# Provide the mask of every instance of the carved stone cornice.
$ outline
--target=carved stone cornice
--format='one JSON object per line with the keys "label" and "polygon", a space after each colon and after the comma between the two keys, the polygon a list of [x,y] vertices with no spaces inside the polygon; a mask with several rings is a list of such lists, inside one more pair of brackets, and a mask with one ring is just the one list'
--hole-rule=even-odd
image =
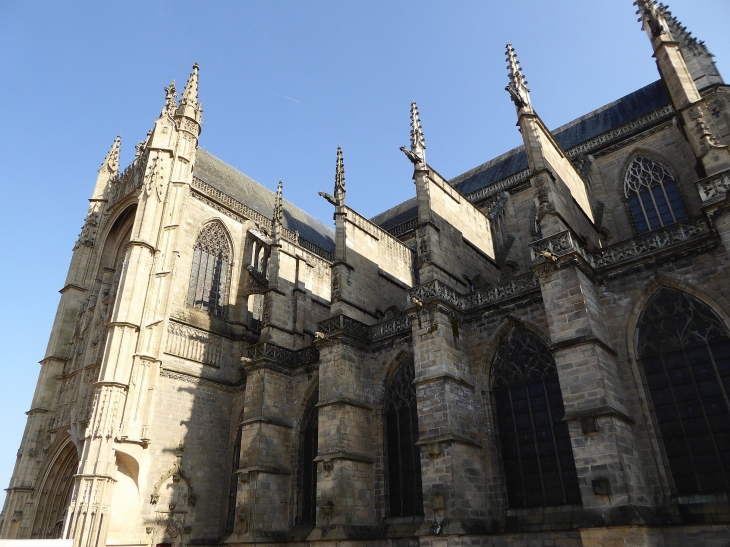
{"label": "carved stone cornice", "polygon": [[247,356],[243,360],[247,369],[252,365],[268,364],[279,365],[280,370],[290,370],[316,363],[319,359],[319,353],[316,347],[310,346],[297,350],[291,350],[268,341],[264,341],[254,345],[247,347]]}
{"label": "carved stone cornice", "polygon": [[584,269],[586,274],[600,273],[603,269],[653,257],[658,253],[662,253],[694,243],[699,244],[711,234],[707,219],[699,218],[691,221],[680,222],[659,230],[591,252],[587,251],[579,239],[569,229],[529,244],[533,263],[532,269],[538,275],[543,275],[564,267],[567,259]]}

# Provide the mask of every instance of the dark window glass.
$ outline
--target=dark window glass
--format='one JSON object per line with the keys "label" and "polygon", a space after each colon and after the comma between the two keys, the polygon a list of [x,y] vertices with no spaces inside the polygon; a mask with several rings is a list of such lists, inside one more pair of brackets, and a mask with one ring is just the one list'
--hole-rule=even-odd
{"label": "dark window glass", "polygon": [[318,386],[314,391],[308,402],[303,416],[300,449],[299,523],[314,524],[316,520],[317,465],[315,461],[318,451],[318,410],[317,406],[318,400]]}
{"label": "dark window glass", "polygon": [[550,506],[582,503],[567,424],[563,422],[564,410],[559,382],[553,356],[548,347],[536,336],[525,329],[514,328],[499,347],[492,369],[492,389],[509,506],[514,508]]}
{"label": "dark window glass", "polygon": [[415,376],[414,364],[412,360],[406,360],[400,364],[387,385],[384,404],[385,433],[389,494],[389,512],[391,517],[423,515],[423,500],[421,474],[420,451],[416,444],[418,437],[418,422],[416,396],[412,383]]}
{"label": "dark window glass", "polygon": [[637,157],[630,165],[625,177],[624,186],[625,195],[629,202],[629,206],[637,228],[640,234],[655,230],[686,219],[686,214],[678,192],[676,183],[669,171],[661,164],[644,157]]}
{"label": "dark window glass", "polygon": [[194,250],[188,296],[188,306],[205,310],[212,314],[219,316],[223,314],[223,306],[227,289],[230,258],[230,248],[227,237],[223,228],[218,222],[212,222],[203,227],[198,237]]}
{"label": "dark window glass", "polygon": [[730,487],[730,404],[728,400],[730,385],[730,336],[725,326],[709,307],[682,291],[665,287],[656,292],[649,301],[639,321],[639,356],[677,494],[684,495],[726,490]]}

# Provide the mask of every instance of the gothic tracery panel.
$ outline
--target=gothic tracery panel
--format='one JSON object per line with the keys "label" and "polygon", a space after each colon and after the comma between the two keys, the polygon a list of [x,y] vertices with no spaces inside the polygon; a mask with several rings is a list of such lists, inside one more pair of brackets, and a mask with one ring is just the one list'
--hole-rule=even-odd
{"label": "gothic tracery panel", "polygon": [[222,225],[218,222],[210,222],[203,227],[198,236],[194,249],[187,304],[191,307],[207,311],[212,315],[222,316],[229,280],[229,269],[231,257],[231,250],[227,235]]}
{"label": "gothic tracery panel", "polygon": [[413,385],[415,374],[413,359],[406,359],[398,365],[397,369],[387,385],[383,407],[385,423],[386,458],[387,462],[389,513],[391,517],[423,515],[423,498],[421,474],[420,451],[416,444],[419,438],[416,394]]}
{"label": "gothic tracery panel", "polygon": [[685,495],[730,489],[730,400],[730,333],[721,320],[708,306],[684,292],[664,286],[651,297],[639,321],[638,353],[677,495]]}
{"label": "gothic tracery panel", "polygon": [[565,414],[557,371],[553,356],[546,344],[528,330],[520,327],[511,330],[498,349],[492,368],[491,381],[508,503],[510,508],[551,506],[582,503],[567,424],[562,421]]}
{"label": "gothic tracery panel", "polygon": [[663,165],[647,157],[637,156],[629,166],[624,179],[624,192],[639,234],[646,233],[675,223],[684,220],[687,216],[678,191],[676,181],[667,168]]}

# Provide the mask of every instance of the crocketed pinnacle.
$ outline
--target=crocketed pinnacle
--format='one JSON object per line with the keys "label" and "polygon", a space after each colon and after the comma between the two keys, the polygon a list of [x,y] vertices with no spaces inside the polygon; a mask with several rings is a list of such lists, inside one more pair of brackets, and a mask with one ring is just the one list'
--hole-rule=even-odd
{"label": "crocketed pinnacle", "polygon": [[345,185],[345,176],[343,156],[341,146],[338,145],[337,152],[335,183],[335,197],[337,201],[343,201],[346,192]]}
{"label": "crocketed pinnacle", "polygon": [[410,134],[411,138],[411,151],[415,151],[418,149],[425,150],[425,139],[420,121],[418,108],[415,99],[411,105],[411,130]]}
{"label": "crocketed pinnacle", "polygon": [[640,16],[638,21],[648,26],[653,38],[657,38],[663,34],[667,34],[668,26],[663,13],[663,9],[653,0],[635,0],[634,5],[638,8],[636,13]]}
{"label": "crocketed pinnacle", "polygon": [[193,69],[186,84],[180,103],[181,107],[189,106],[196,109],[198,105],[198,76],[199,66],[197,62],[193,65]]}
{"label": "crocketed pinnacle", "polygon": [[687,47],[694,53],[703,53],[711,55],[704,41],[698,40],[672,13],[669,9],[669,6],[659,3],[658,8],[665,20],[673,38],[679,42],[682,47]]}
{"label": "crocketed pinnacle", "polygon": [[102,164],[101,169],[108,168],[112,173],[116,173],[118,171],[120,150],[121,137],[119,133],[115,139],[103,163]]}
{"label": "crocketed pinnacle", "polygon": [[518,109],[531,107],[530,95],[527,86],[528,82],[525,78],[514,48],[511,43],[507,43],[506,48],[506,55],[507,59],[510,84],[505,88],[509,93],[511,98]]}
{"label": "crocketed pinnacle", "polygon": [[177,96],[175,80],[172,80],[169,86],[165,88],[166,95],[165,102],[165,106],[163,110],[162,114],[168,114],[173,117],[177,108]]}
{"label": "crocketed pinnacle", "polygon": [[273,217],[273,221],[275,226],[281,226],[283,221],[283,184],[281,179],[278,184],[274,208]]}

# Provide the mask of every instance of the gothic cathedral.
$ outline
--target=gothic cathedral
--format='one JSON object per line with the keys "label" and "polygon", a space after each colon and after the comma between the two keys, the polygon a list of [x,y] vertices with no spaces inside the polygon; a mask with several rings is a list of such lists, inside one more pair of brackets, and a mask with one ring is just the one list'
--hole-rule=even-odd
{"label": "gothic cathedral", "polygon": [[662,79],[550,132],[534,108],[514,48],[507,44],[508,86],[524,145],[447,181],[428,163],[418,107],[411,104],[410,146],[401,149],[413,166],[414,198],[367,220],[347,204],[343,153],[338,148],[333,194],[321,193],[334,210],[334,230],[283,199],[282,183],[274,193],[198,147],[202,112],[198,98],[199,67],[195,64],[180,99],[173,83],[166,90],[164,107],[130,165],[120,170],[118,137],[100,168],[86,220],[76,243],[2,514],[0,538],[72,538],[75,547],[120,546],[178,547],[251,544],[356,547],[561,546],[565,547],[726,546],[730,533],[730,93],[704,44],[692,37],[663,4],[636,0]]}

